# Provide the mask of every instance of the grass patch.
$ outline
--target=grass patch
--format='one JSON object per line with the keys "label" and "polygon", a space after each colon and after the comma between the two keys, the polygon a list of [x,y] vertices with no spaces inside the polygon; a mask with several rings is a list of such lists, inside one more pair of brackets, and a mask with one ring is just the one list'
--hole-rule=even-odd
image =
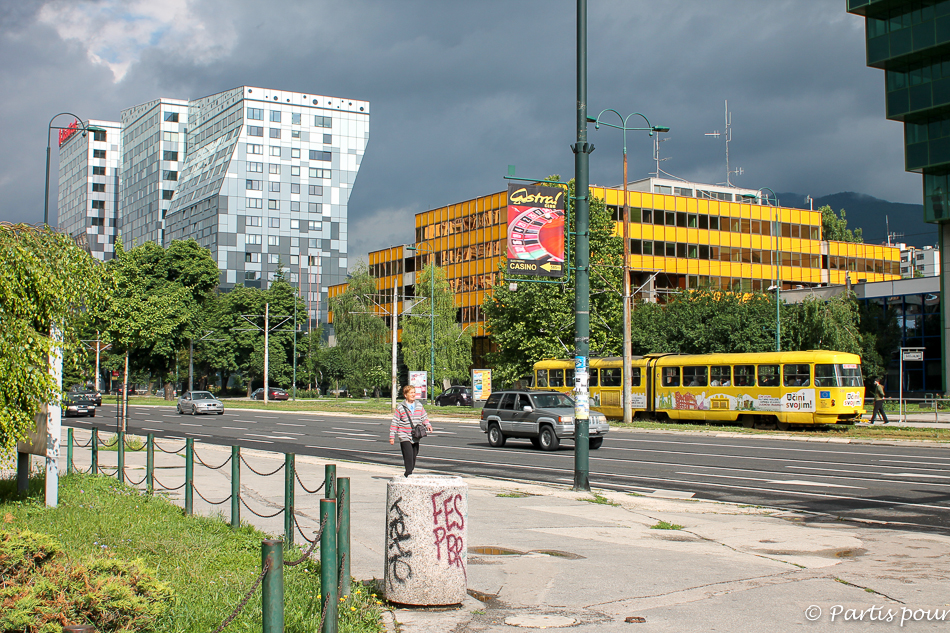
{"label": "grass patch", "polygon": [[[248,409],[297,412],[337,412],[368,415],[391,416],[390,399],[368,399],[332,398],[304,399],[270,402],[266,405],[261,401],[225,398],[223,401],[225,410],[236,409]],[[429,415],[443,415],[455,418],[478,419],[481,413],[480,409],[469,407],[457,407],[453,406],[439,407],[429,402],[425,407]],[[167,401],[160,397],[144,396],[130,396],[129,406],[151,405],[175,408],[178,400]],[[115,405],[115,397],[111,397],[103,400],[103,404]]]}
{"label": "grass patch", "polygon": [[583,497],[579,499],[590,503],[603,505],[614,506],[619,506],[620,504],[610,500],[606,497],[596,492],[592,492],[592,498]]}
{"label": "grass patch", "polygon": [[659,521],[658,523],[650,527],[650,529],[667,530],[679,530],[683,529],[683,526],[677,524],[669,523],[665,521]]}
{"label": "grass patch", "polygon": [[[143,451],[146,447],[144,440],[134,435],[125,435],[125,450],[131,452]],[[118,434],[115,434],[110,437],[102,441],[99,450],[118,452]]]}
{"label": "grass patch", "polygon": [[[67,560],[87,562],[96,569],[135,562],[171,591],[165,612],[156,616],[154,630],[172,633],[185,632],[206,633],[215,628],[227,617],[259,576],[261,564],[260,543],[267,536],[247,524],[235,532],[221,518],[185,517],[181,509],[162,498],[146,495],[109,477],[73,474],[60,478],[59,507],[47,508],[43,503],[43,479],[31,479],[27,500],[16,499],[16,480],[0,480],[0,529],[13,532],[27,530],[46,535],[59,543]],[[314,631],[319,624],[321,599],[319,562],[308,561],[296,567],[284,567],[285,619],[287,632]],[[380,605],[371,591],[357,584],[350,598],[339,606],[341,631],[356,633],[381,631]],[[259,588],[228,630],[260,630],[261,593]],[[299,548],[291,548],[284,556],[289,560],[300,556]]]}
{"label": "grass patch", "polygon": [[511,491],[507,492],[499,493],[495,497],[508,498],[523,498],[531,496],[530,494],[518,491]]}

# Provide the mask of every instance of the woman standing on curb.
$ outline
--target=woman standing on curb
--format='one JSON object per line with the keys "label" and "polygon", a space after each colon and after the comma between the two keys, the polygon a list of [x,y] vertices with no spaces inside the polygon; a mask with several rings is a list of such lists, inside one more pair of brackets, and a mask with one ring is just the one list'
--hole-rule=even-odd
{"label": "woman standing on curb", "polygon": [[422,404],[415,402],[416,394],[415,387],[407,384],[403,389],[405,401],[397,406],[394,412],[390,430],[390,445],[394,444],[397,438],[399,442],[405,466],[405,476],[408,477],[414,469],[419,450],[419,440],[412,437],[413,427],[424,426],[430,434],[432,428]]}

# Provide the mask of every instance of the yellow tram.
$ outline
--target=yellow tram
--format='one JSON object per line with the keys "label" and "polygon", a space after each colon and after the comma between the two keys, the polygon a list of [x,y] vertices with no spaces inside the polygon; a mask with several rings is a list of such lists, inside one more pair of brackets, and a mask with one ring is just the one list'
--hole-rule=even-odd
{"label": "yellow tram", "polygon": [[[633,358],[631,377],[631,406],[635,415],[684,420],[738,422],[748,427],[777,425],[782,430],[792,425],[835,424],[852,424],[860,420],[863,412],[864,390],[860,357],[854,354],[821,350],[781,352],[691,355],[677,354],[652,354]],[[589,360],[589,386],[591,407],[612,418],[622,418],[622,359],[618,357]],[[543,360],[534,365],[534,388],[571,392],[574,381],[574,364],[572,360]]]}

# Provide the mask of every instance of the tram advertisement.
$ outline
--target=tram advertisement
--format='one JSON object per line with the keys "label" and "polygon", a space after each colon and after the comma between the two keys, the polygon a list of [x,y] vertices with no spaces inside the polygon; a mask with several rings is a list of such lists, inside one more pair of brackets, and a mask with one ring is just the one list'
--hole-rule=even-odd
{"label": "tram advertisement", "polygon": [[507,273],[512,274],[560,277],[564,275],[565,249],[564,244],[565,197],[567,192],[563,188],[532,185],[511,185],[508,190]]}

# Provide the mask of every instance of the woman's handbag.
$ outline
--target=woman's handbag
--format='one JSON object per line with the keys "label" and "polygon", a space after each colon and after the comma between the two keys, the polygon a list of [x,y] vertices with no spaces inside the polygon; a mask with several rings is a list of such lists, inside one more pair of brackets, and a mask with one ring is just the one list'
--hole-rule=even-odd
{"label": "woman's handbag", "polygon": [[401,405],[406,414],[409,419],[411,427],[411,436],[413,441],[417,442],[428,435],[427,430],[424,424],[415,425],[413,422],[412,414],[405,405]]}
{"label": "woman's handbag", "polygon": [[417,442],[428,434],[425,425],[421,424],[412,427],[411,435],[413,440]]}

